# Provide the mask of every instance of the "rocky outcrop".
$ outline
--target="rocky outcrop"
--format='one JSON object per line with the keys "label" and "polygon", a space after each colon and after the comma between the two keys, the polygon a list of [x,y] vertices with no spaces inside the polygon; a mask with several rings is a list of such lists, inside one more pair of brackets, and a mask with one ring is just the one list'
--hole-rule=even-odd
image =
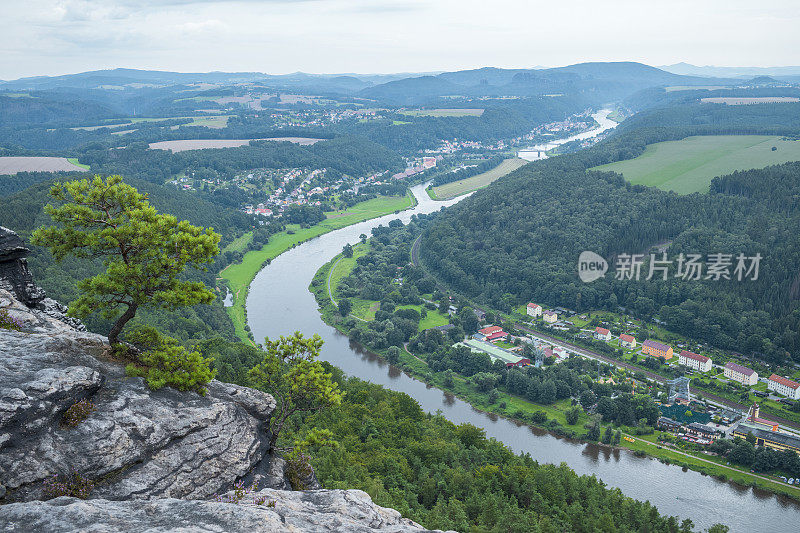
{"label": "rocky outcrop", "polygon": [[[2,227],[0,231],[0,276],[0,301],[0,306],[22,326],[22,332],[0,329],[0,502],[36,500],[43,496],[45,479],[76,473],[97,483],[90,496],[116,500],[162,497],[183,498],[207,498],[229,489],[237,481],[257,482],[259,487],[289,489],[284,461],[270,454],[267,424],[276,403],[270,395],[255,390],[216,381],[210,382],[206,396],[165,388],[158,391],[149,390],[142,379],[126,377],[123,364],[110,360],[106,338],[90,333],[65,316],[57,303],[48,304],[43,291],[35,285],[25,262],[26,249],[15,233]],[[85,398],[94,408],[87,418],[73,427],[64,426],[64,412]]]}
{"label": "rocky outcrop", "polygon": [[[25,311],[47,322],[48,318],[65,324],[76,330],[85,331],[85,327],[79,320],[66,316],[67,309],[56,301],[46,297],[45,291],[36,285],[28,267],[26,258],[29,252],[21,238],[14,232],[7,228],[0,226],[0,290],[13,296]],[[0,300],[0,308],[11,305],[8,301]]]}
{"label": "rocky outcrop", "polygon": [[[74,330],[54,319],[24,310],[24,306],[7,292],[0,290],[0,299],[23,324],[24,332],[0,330],[0,461],[6,501],[40,499],[45,479],[74,472],[99,481],[91,496],[115,499],[164,497],[185,498],[205,498],[224,491],[241,478],[256,479],[262,487],[289,488],[282,471],[283,462],[269,454],[266,424],[275,405],[272,396],[253,389],[212,381],[205,396],[166,388],[151,392],[140,378],[126,378],[123,366],[107,359],[108,349],[104,337]],[[82,399],[88,399],[96,409],[75,427],[65,427],[62,421],[66,410]]]}
{"label": "rocky outcrop", "polygon": [[425,530],[417,524],[401,517],[399,512],[375,505],[367,494],[358,490],[324,490],[295,492],[272,490],[263,490],[243,499],[238,503],[221,503],[213,501],[166,499],[118,502],[99,499],[85,501],[64,497],[48,501],[0,506],[0,529],[11,530],[8,526],[14,523],[15,531],[46,531],[52,533],[74,533],[88,531],[95,533],[140,532],[183,532],[269,533],[306,531],[313,532],[339,531],[344,532],[420,532]]}

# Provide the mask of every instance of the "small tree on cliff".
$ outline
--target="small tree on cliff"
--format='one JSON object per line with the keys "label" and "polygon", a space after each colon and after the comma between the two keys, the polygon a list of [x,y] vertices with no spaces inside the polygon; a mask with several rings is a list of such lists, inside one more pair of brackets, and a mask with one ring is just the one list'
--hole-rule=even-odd
{"label": "small tree on cliff", "polygon": [[79,282],[80,297],[70,304],[69,314],[82,318],[93,312],[100,312],[105,318],[116,319],[108,335],[109,343],[118,344],[119,335],[126,323],[133,318],[140,307],[159,307],[172,310],[178,307],[213,301],[214,295],[203,283],[177,279],[187,266],[202,268],[218,253],[220,236],[209,229],[200,228],[166,214],[159,214],[135,188],[124,183],[120,176],[111,176],[105,180],[96,175],[91,181],[86,179],[55,184],[49,192],[59,205],[47,205],[44,210],[58,225],[35,230],[31,240],[35,244],[49,247],[58,262],[70,255],[82,258],[102,258],[106,271]]}
{"label": "small tree on cliff", "polygon": [[287,337],[282,336],[276,341],[265,340],[264,360],[249,371],[249,377],[255,386],[273,395],[277,404],[269,422],[271,437],[270,446],[274,448],[282,429],[289,418],[296,413],[316,411],[326,407],[340,404],[343,394],[324,367],[317,359],[323,342],[318,334],[306,339],[298,331]]}

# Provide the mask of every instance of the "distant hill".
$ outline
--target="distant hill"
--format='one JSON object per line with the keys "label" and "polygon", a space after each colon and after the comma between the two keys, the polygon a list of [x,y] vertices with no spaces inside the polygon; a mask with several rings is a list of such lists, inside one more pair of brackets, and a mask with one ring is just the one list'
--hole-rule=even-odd
{"label": "distant hill", "polygon": [[660,67],[661,69],[675,74],[686,75],[713,77],[748,78],[755,76],[790,77],[800,77],[800,66],[766,67],[729,67],[707,66],[697,66],[682,62],[674,64]]}
{"label": "distant hill", "polygon": [[[709,78],[679,75],[636,62],[594,62],[544,69],[503,69],[491,67],[444,73],[434,76],[425,76],[394,81],[362,90],[360,94],[365,97],[378,99],[401,105],[419,105],[434,98],[451,95],[472,96],[533,96],[562,93],[579,94],[589,97],[598,104],[627,97],[635,92],[648,87],[675,85],[709,85]],[[716,84],[729,84],[737,81],[730,79],[715,79]]]}

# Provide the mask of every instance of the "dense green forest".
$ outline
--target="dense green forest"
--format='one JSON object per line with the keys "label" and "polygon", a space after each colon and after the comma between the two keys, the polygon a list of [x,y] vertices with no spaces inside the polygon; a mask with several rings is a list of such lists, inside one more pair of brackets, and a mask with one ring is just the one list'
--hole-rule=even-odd
{"label": "dense green forest", "polygon": [[[795,266],[800,260],[800,239],[794,229],[800,225],[800,212],[797,208],[797,190],[800,179],[800,163],[793,163],[716,178],[708,194],[686,196],[628,184],[617,174],[586,171],[596,164],[637,156],[648,143],[706,133],[800,133],[800,104],[767,104],[756,106],[687,105],[648,111],[623,123],[619,133],[588,151],[533,163],[445,211],[426,232],[421,248],[426,267],[457,291],[502,310],[529,300],[578,309],[616,309],[620,306],[644,318],[660,317],[670,329],[717,346],[778,361],[787,357],[800,358],[800,314]],[[586,285],[577,278],[577,257],[583,250],[591,250],[612,261],[620,254],[646,253],[653,244],[671,242],[668,252],[673,260],[680,253],[763,255],[758,281],[719,280],[689,281],[674,278],[674,264],[668,280],[635,281],[606,278]]]}
{"label": "dense green forest", "polygon": [[[610,489],[594,476],[579,476],[566,465],[539,464],[526,455],[516,455],[495,439],[487,439],[483,431],[469,424],[456,425],[441,416],[426,414],[411,397],[353,378],[345,378],[341,371],[326,364],[345,395],[341,405],[295,419],[283,438],[290,442],[301,438],[314,428],[331,430],[338,446],[314,450],[312,462],[318,478],[326,488],[358,488],[367,491],[378,504],[398,509],[402,514],[430,528],[480,532],[637,531],[666,532],[692,531],[691,521],[680,522],[674,517],[663,517],[651,504],[626,497],[617,489]],[[219,379],[247,384],[247,369],[262,359],[256,348],[217,339],[203,342],[196,346],[205,357],[213,357]]]}

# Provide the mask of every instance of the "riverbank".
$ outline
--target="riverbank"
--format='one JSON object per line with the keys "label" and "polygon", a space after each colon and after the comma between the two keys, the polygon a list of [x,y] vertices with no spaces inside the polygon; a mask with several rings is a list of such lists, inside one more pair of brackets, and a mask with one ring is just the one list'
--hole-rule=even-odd
{"label": "riverbank", "polygon": [[[581,409],[577,420],[571,425],[567,419],[567,411],[573,408],[573,402],[568,399],[558,401],[551,405],[540,405],[499,388],[497,396],[491,400],[488,393],[482,393],[464,377],[455,373],[433,372],[422,358],[416,356],[403,348],[393,361],[389,350],[370,350],[421,381],[468,402],[475,409],[547,431],[559,436],[587,443],[596,442],[586,438],[585,424],[589,421],[589,415]],[[617,446],[601,444],[611,449],[624,448],[641,457],[647,455],[663,463],[675,465],[746,487],[756,487],[800,501],[800,489],[785,484],[770,478],[727,465],[724,458],[677,448],[658,440],[662,433],[656,430],[649,435],[635,435],[636,429],[623,426],[615,427],[610,424],[601,424],[601,435],[609,428],[613,431],[620,430],[622,438]],[[331,269],[336,268],[336,281],[347,275],[343,272],[340,253],[317,271],[308,289],[316,296],[322,320],[346,336],[350,332],[332,300],[336,284],[331,282]]]}
{"label": "riverbank", "polygon": [[404,197],[389,196],[376,198],[359,203],[342,212],[326,213],[327,219],[311,227],[302,228],[298,225],[289,225],[286,230],[271,236],[268,243],[260,249],[247,252],[240,263],[230,264],[218,274],[232,294],[232,305],[225,308],[234,326],[237,337],[247,343],[253,343],[247,322],[246,301],[250,284],[264,265],[287,250],[326,233],[354,224],[393,213],[397,213],[416,206],[418,200],[408,191]]}

